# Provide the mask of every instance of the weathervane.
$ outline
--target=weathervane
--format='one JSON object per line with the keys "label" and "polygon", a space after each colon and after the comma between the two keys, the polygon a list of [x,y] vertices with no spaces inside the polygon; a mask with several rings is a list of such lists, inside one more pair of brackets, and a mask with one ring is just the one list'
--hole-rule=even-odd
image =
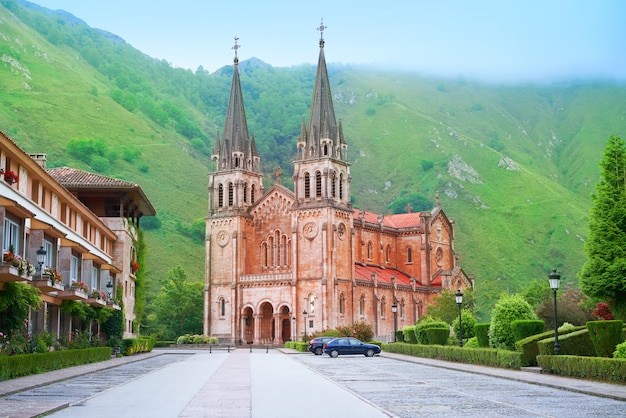
{"label": "weathervane", "polygon": [[321,23],[319,27],[316,29],[320,31],[320,46],[321,48],[324,44],[323,35],[324,30],[328,27],[323,24],[323,18],[321,18]]}
{"label": "weathervane", "polygon": [[235,42],[235,44],[232,48],[235,52],[235,61],[238,61],[237,52],[237,51],[241,46],[236,42],[240,39],[239,38],[235,36],[234,38]]}

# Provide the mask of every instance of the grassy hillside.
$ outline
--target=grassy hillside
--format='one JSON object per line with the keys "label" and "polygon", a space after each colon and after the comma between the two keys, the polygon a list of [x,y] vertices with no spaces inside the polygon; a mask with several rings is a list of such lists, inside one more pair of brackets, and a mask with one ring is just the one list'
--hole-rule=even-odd
{"label": "grassy hillside", "polygon": [[[591,194],[599,178],[598,162],[610,133],[625,136],[626,87],[622,85],[577,82],[545,86],[494,86],[459,80],[426,79],[415,75],[329,66],[337,116],[342,120],[352,166],[352,187],[354,206],[384,213],[417,195],[433,203],[438,191],[444,211],[457,222],[456,248],[466,271],[476,275],[477,301],[484,312],[501,291],[519,292],[535,279],[544,280],[549,269],[558,268],[568,286],[576,286],[576,275],[584,260],[583,246]],[[209,157],[216,131],[222,129],[232,66],[211,74],[175,69],[140,53],[113,35],[91,29],[71,16],[21,8],[16,1],[1,0],[0,13],[0,127],[28,152],[47,152],[50,166],[68,165],[140,183],[156,207],[162,227],[146,231],[149,277],[156,292],[159,280],[172,268],[181,264],[190,279],[203,280],[204,248],[192,229],[206,216]],[[302,117],[307,117],[315,67],[273,68],[255,59],[239,63],[250,131],[255,133],[269,189],[275,165],[281,165],[288,179]],[[78,140],[104,141],[106,166],[67,153],[67,143]],[[326,54],[332,62],[332,45],[328,44]]]}

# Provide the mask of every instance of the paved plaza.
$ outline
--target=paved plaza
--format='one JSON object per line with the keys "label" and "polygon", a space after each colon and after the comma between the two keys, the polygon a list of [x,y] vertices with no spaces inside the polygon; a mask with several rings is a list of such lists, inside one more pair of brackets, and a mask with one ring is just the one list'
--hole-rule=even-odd
{"label": "paved plaza", "polygon": [[361,356],[346,356],[335,359],[282,349],[253,348],[240,350],[156,350],[150,353],[0,382],[0,417],[31,417],[46,414],[53,417],[277,417],[295,417],[317,415],[364,417],[501,417],[621,417],[626,416],[626,386],[521,371],[507,370],[396,355],[388,353],[372,358]]}

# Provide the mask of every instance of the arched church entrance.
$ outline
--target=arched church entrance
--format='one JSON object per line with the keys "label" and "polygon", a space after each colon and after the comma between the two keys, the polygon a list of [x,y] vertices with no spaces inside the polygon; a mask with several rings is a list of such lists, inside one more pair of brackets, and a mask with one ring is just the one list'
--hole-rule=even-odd
{"label": "arched church entrance", "polygon": [[243,312],[243,339],[245,343],[253,344],[254,338],[255,320],[252,308],[246,307]]}
{"label": "arched church entrance", "polygon": [[292,336],[291,317],[289,309],[287,306],[283,306],[280,310],[281,337],[281,341],[278,342],[283,344],[283,342],[292,340]]}
{"label": "arched church entrance", "polygon": [[274,340],[275,336],[274,323],[274,319],[273,315],[274,311],[273,306],[268,302],[263,302],[260,307],[260,316],[259,337],[258,339],[260,344],[272,344]]}

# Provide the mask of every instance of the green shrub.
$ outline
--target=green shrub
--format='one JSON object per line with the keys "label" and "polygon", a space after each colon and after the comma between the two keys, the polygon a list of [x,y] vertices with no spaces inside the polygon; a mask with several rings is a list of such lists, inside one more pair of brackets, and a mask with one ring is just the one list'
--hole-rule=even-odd
{"label": "green shrub", "polygon": [[489,331],[490,323],[476,323],[474,326],[475,335],[477,339],[478,343],[480,347],[489,347]]}
{"label": "green shrub", "polygon": [[454,361],[472,364],[478,364],[490,366],[517,369],[525,365],[522,358],[522,353],[505,350],[486,348],[477,348],[452,346],[428,345],[400,343],[383,345],[382,349],[388,352],[419,357],[439,359],[449,361]]}
{"label": "green shrub", "polygon": [[490,347],[515,350],[515,338],[511,328],[511,324],[514,320],[529,319],[538,319],[530,304],[521,295],[512,295],[504,294],[498,301],[493,309],[491,316],[491,322],[489,332]]}
{"label": "green shrub", "polygon": [[428,344],[435,345],[446,345],[450,334],[450,331],[448,327],[443,327],[439,328],[429,328],[425,330],[428,340]]}
{"label": "green shrub", "polygon": [[614,353],[613,354],[613,358],[626,358],[626,342],[624,342],[619,344],[618,344]]}
{"label": "green shrub", "polygon": [[417,344],[417,337],[415,331],[416,326],[405,326],[402,331],[403,333],[403,341],[411,344]]}
{"label": "green shrub", "polygon": [[[564,355],[589,356],[595,356],[595,349],[591,341],[589,331],[584,328],[576,331],[569,332],[559,336],[559,354]],[[537,344],[539,355],[552,355],[554,351],[554,345],[555,339],[552,332],[551,336],[537,342]]]}
{"label": "green shrub", "polygon": [[449,329],[449,325],[445,321],[435,318],[427,316],[419,320],[415,327],[415,332],[417,339],[417,343],[420,344],[426,345],[430,344],[426,331],[429,329],[436,328],[444,328],[444,327]]}
{"label": "green shrub", "polygon": [[396,332],[395,333],[397,342],[405,342],[404,339],[404,331],[402,330],[396,330]]}
{"label": "green shrub", "polygon": [[7,380],[19,377],[85,364],[108,360],[111,360],[111,347],[98,347],[96,348],[90,348],[29,354],[25,354],[10,356],[0,356],[0,381]]}
{"label": "green shrub", "polygon": [[477,337],[473,337],[469,339],[464,343],[464,347],[469,348],[480,348]]}
{"label": "green shrub", "polygon": [[537,360],[543,371],[559,375],[563,375],[581,378],[626,383],[626,359],[618,359],[602,357],[574,356],[564,355],[556,356],[552,355],[538,355]]}
{"label": "green shrub", "polygon": [[[461,322],[463,329],[463,339],[466,340],[475,336],[474,325],[475,327],[476,321],[474,315],[469,310],[463,309],[462,312]],[[460,329],[459,328],[459,319],[457,316],[452,323],[454,333],[458,339]]]}
{"label": "green shrub", "polygon": [[530,336],[538,334],[543,333],[545,324],[543,320],[516,320],[511,322],[511,327],[515,340],[518,341]]}
{"label": "green shrub", "polygon": [[[524,357],[524,361],[533,366],[537,366],[536,358],[539,353],[538,342],[554,335],[554,331],[549,331],[539,334],[533,335],[516,342],[516,350],[522,352]],[[574,331],[586,329],[584,325],[570,329],[567,329],[563,331],[558,331],[560,335],[564,335]]]}
{"label": "green shrub", "polygon": [[124,344],[124,349],[123,354],[128,356],[138,353],[145,352],[149,352],[153,350],[154,344],[154,337],[140,337],[138,338],[131,338],[123,340]]}
{"label": "green shrub", "polygon": [[597,356],[602,357],[611,357],[617,345],[623,341],[622,334],[623,322],[620,320],[607,320],[603,321],[589,321],[586,325],[589,331],[589,335],[596,351]]}

